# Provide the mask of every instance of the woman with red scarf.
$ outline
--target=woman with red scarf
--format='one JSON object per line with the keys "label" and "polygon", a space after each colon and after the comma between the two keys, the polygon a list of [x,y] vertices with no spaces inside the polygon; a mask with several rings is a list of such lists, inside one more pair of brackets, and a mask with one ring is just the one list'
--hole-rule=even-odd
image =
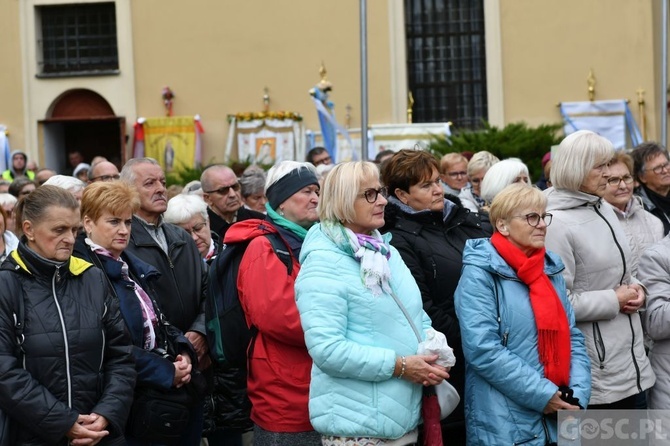
{"label": "woman with red scarf", "polygon": [[455,294],[456,311],[459,318],[466,366],[465,408],[468,445],[519,444],[543,446],[557,442],[556,416],[557,410],[578,410],[587,406],[590,395],[590,364],[581,332],[576,328],[573,311],[568,299],[562,272],[564,267],[558,255],[545,251],[544,242],[547,228],[553,216],[546,212],[546,199],[540,190],[519,182],[507,187],[494,198],[489,214],[495,231],[491,239],[467,240],[463,260],[464,269]]}

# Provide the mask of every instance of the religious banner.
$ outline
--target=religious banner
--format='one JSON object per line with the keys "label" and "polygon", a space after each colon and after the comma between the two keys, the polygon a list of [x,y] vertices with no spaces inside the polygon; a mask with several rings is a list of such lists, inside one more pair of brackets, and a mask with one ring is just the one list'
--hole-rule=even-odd
{"label": "religious banner", "polygon": [[235,157],[232,152],[236,152],[238,160],[256,164],[271,165],[284,160],[297,160],[296,156],[304,138],[304,130],[302,124],[302,117],[296,113],[286,112],[264,112],[262,113],[246,113],[229,116],[230,128],[226,150],[226,162]]}
{"label": "religious banner", "polygon": [[0,172],[7,170],[11,167],[9,138],[8,138],[6,126],[0,124]]}
{"label": "religious banner", "polygon": [[202,140],[201,135],[204,131],[198,115],[194,117],[172,117],[150,118],[140,118],[135,125],[134,142],[134,157],[149,157],[157,160],[166,173],[176,170],[183,166],[192,167],[201,164],[202,150]]}
{"label": "religious banner", "polygon": [[568,135],[579,130],[589,130],[595,132],[611,141],[615,149],[623,149],[627,147],[627,129],[629,134],[632,146],[636,146],[642,142],[640,131],[625,100],[609,100],[605,101],[563,102],[559,106],[564,122],[564,133]]}

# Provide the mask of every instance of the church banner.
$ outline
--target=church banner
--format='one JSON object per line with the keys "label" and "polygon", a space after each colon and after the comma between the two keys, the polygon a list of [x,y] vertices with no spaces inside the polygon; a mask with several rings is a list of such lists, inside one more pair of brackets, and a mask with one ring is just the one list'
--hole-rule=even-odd
{"label": "church banner", "polygon": [[134,157],[149,157],[157,160],[166,173],[177,170],[182,166],[193,167],[201,163],[201,135],[203,131],[199,116],[193,117],[181,117],[140,118],[135,126],[135,146]]}
{"label": "church banner", "polygon": [[564,133],[568,135],[579,130],[590,130],[610,140],[615,149],[623,149],[627,147],[627,129],[632,146],[636,146],[642,142],[640,131],[625,100],[608,100],[602,101],[563,102],[559,105],[564,122]]}

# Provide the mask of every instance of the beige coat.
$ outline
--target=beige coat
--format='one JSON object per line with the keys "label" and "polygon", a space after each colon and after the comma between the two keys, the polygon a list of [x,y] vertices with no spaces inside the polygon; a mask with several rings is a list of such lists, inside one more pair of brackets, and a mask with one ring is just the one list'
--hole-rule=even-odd
{"label": "beige coat", "polygon": [[646,286],[649,292],[646,311],[644,315],[647,334],[654,342],[650,355],[650,362],[656,376],[656,384],[650,390],[648,394],[649,409],[670,409],[670,239],[667,235],[663,240],[648,248],[642,256],[639,265],[639,278]]}
{"label": "beige coat", "polygon": [[604,404],[616,402],[650,388],[654,384],[655,378],[644,349],[642,328],[639,314],[630,315],[621,313],[615,290],[621,284],[638,283],[637,279],[631,275],[632,254],[626,236],[611,206],[598,197],[584,193],[549,188],[545,191],[548,201],[547,211],[553,214],[553,221],[547,232],[546,247],[560,255],[565,265],[564,275],[569,297],[574,309],[577,326],[583,333],[591,362],[592,382],[592,392],[590,404]]}

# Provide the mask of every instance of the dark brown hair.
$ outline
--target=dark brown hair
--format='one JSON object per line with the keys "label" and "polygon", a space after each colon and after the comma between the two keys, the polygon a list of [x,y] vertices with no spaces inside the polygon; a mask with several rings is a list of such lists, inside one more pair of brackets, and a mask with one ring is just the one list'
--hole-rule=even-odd
{"label": "dark brown hair", "polygon": [[434,170],[439,173],[439,165],[437,159],[431,154],[423,150],[415,150],[403,149],[396,153],[384,166],[381,179],[383,184],[388,187],[389,193],[395,196],[395,190],[398,189],[408,192],[411,186],[430,178]]}

